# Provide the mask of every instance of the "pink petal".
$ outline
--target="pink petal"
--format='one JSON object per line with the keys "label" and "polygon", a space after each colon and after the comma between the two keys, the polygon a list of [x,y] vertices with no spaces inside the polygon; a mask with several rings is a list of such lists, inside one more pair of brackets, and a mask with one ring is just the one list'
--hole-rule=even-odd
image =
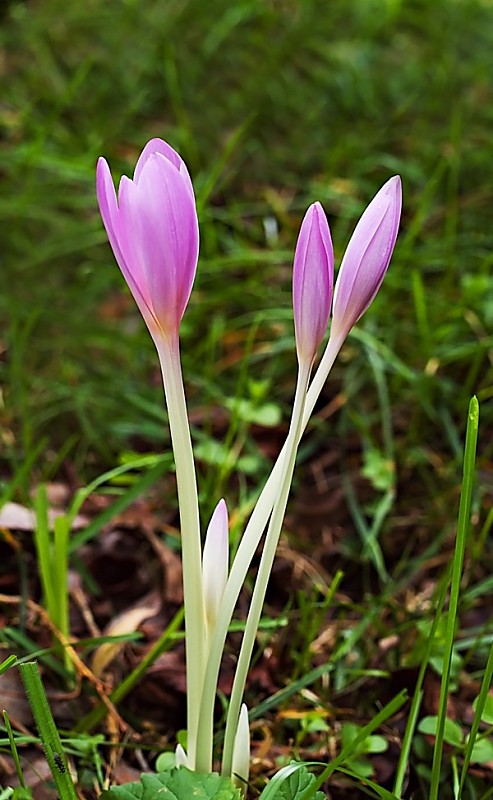
{"label": "pink petal", "polygon": [[301,226],[295,253],[293,272],[293,300],[296,341],[299,359],[306,358],[311,362],[325,334],[330,312],[332,296],[334,257],[330,231],[324,211],[320,203],[314,203],[307,211]]}
{"label": "pink petal", "polygon": [[134,180],[138,182],[143,166],[151,155],[160,154],[173,164],[182,176],[189,189],[191,195],[194,197],[193,186],[185,163],[176,151],[168,144],[163,140],[159,138],[153,138],[145,146],[137,162],[134,173]]}
{"label": "pink petal", "polygon": [[373,199],[361,217],[350,240],[342,261],[334,293],[333,314],[331,336],[346,335],[367,309],[376,295],[386,274],[397,237],[400,219],[402,200],[401,180],[396,175],[386,183]]}
{"label": "pink petal", "polygon": [[[100,211],[114,255],[141,313],[144,317],[148,325],[153,318],[152,308],[146,295],[146,288],[138,269],[138,265],[131,257],[129,262],[124,252],[124,237],[122,233],[121,214],[117,202],[114,186],[109,167],[104,158],[99,158],[97,166],[97,194]],[[122,184],[129,179],[123,178],[120,184],[120,195],[122,188]],[[129,265],[133,265],[133,270]]]}

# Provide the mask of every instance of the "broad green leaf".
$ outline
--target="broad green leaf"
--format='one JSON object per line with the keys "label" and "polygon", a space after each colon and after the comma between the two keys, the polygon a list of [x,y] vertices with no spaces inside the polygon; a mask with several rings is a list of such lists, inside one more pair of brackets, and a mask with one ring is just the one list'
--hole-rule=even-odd
{"label": "broad green leaf", "polygon": [[221,777],[218,773],[203,774],[197,773],[183,767],[156,774],[142,774],[139,782],[130,783],[120,786],[114,786],[102,793],[102,800],[156,800],[159,796],[159,800],[194,800],[241,800],[241,792],[234,785],[230,779]]}

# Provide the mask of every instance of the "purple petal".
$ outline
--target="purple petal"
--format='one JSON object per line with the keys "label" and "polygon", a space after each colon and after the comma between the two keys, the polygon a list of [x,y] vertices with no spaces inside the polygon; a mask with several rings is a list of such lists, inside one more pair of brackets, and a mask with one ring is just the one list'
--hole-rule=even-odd
{"label": "purple petal", "polygon": [[109,167],[104,159],[99,159],[97,171],[97,193],[102,216],[115,257],[138,305],[150,329],[177,329],[186,307],[194,280],[198,256],[199,240],[198,223],[191,181],[183,161],[173,149],[160,139],[154,139],[146,145],[136,165],[134,181],[122,176],[117,201]]}
{"label": "purple petal", "polygon": [[[154,317],[149,297],[146,297],[146,286],[138,269],[138,265],[131,257],[128,262],[124,252],[124,238],[122,234],[121,215],[117,202],[115,190],[109,167],[104,158],[99,158],[97,166],[97,194],[100,211],[110,244],[117,262],[139,308],[148,325]],[[120,183],[120,195],[122,190],[122,182],[132,183],[125,178]],[[158,323],[154,319],[154,324]]]}
{"label": "purple petal", "polygon": [[311,362],[325,333],[329,317],[332,298],[333,274],[334,257],[330,231],[324,211],[320,203],[314,203],[307,211],[301,226],[295,253],[293,272],[293,301],[296,343],[299,359],[306,359]]}
{"label": "purple petal", "polygon": [[331,336],[346,335],[367,309],[377,294],[388,268],[399,228],[402,200],[401,180],[396,176],[388,181],[377,194],[364,212],[357,225],[345,252],[334,291],[333,317],[331,331]]}
{"label": "purple petal", "polygon": [[134,173],[134,180],[138,182],[144,165],[151,155],[160,154],[174,165],[183,178],[187,185],[193,198],[194,196],[193,187],[185,162],[173,148],[163,140],[159,138],[154,138],[147,143],[142,152],[137,162]]}
{"label": "purple petal", "polygon": [[156,317],[164,321],[167,317],[172,325],[180,322],[189,298],[195,274],[198,255],[198,226],[194,202],[182,176],[171,162],[159,155],[149,157],[142,170],[138,183],[134,183],[135,205],[130,207],[130,216],[126,227],[132,234],[133,245],[145,271],[148,289]]}

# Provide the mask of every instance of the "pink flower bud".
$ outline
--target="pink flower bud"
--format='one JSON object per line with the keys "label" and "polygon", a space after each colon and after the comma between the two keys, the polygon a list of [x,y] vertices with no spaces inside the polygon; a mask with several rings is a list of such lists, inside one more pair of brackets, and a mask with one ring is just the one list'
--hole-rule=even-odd
{"label": "pink flower bud", "polygon": [[318,202],[311,205],[305,215],[300,230],[295,253],[293,272],[293,299],[295,334],[298,357],[300,361],[306,360],[311,363],[324,336],[328,323],[332,298],[334,257],[329,226],[322,206]]}
{"label": "pink flower bud", "polygon": [[117,199],[109,167],[103,158],[99,159],[97,167],[97,194],[102,219],[117,262],[151,333],[176,333],[188,302],[196,271],[199,242],[198,222],[192,185],[186,166],[178,154],[166,142],[154,138],[146,145],[137,162],[132,180],[124,176],[121,180]]}
{"label": "pink flower bud", "polygon": [[350,330],[366,311],[376,295],[387,271],[396,240],[400,221],[402,198],[401,180],[399,176],[394,176],[383,186],[365,210],[356,227],[348,245],[342,261],[335,287],[331,329],[331,338],[347,336]]}

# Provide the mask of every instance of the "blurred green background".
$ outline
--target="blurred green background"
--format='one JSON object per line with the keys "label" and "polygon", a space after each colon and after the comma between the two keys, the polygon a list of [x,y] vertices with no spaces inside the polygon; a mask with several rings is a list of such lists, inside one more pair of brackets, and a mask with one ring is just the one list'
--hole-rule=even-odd
{"label": "blurred green background", "polygon": [[493,5],[485,0],[333,0],[324,4],[316,0],[84,0],[11,0],[2,7],[0,54],[1,277],[1,452],[4,487],[17,476],[16,491],[21,497],[35,481],[69,475],[83,482],[131,452],[158,452],[169,445],[154,347],[115,265],[99,218],[93,183],[97,156],[106,156],[116,179],[130,172],[147,139],[159,135],[179,150],[189,166],[197,192],[202,242],[197,281],[182,329],[184,371],[201,474],[201,491],[207,509],[215,503],[220,489],[234,496],[241,486],[229,479],[233,466],[222,443],[233,443],[241,479],[262,478],[281,443],[296,380],[290,290],[292,255],[301,218],[309,202],[320,200],[329,216],[338,264],[357,218],[380,185],[394,173],[402,175],[404,198],[402,227],[392,264],[377,300],[348,341],[320,402],[321,410],[338,397],[337,412],[314,428],[300,457],[307,462],[327,446],[350,449],[374,497],[407,498],[393,513],[426,515],[430,529],[450,529],[455,518],[465,416],[470,395],[476,391],[481,401],[481,493],[491,506],[492,413],[493,229],[492,87]]}

